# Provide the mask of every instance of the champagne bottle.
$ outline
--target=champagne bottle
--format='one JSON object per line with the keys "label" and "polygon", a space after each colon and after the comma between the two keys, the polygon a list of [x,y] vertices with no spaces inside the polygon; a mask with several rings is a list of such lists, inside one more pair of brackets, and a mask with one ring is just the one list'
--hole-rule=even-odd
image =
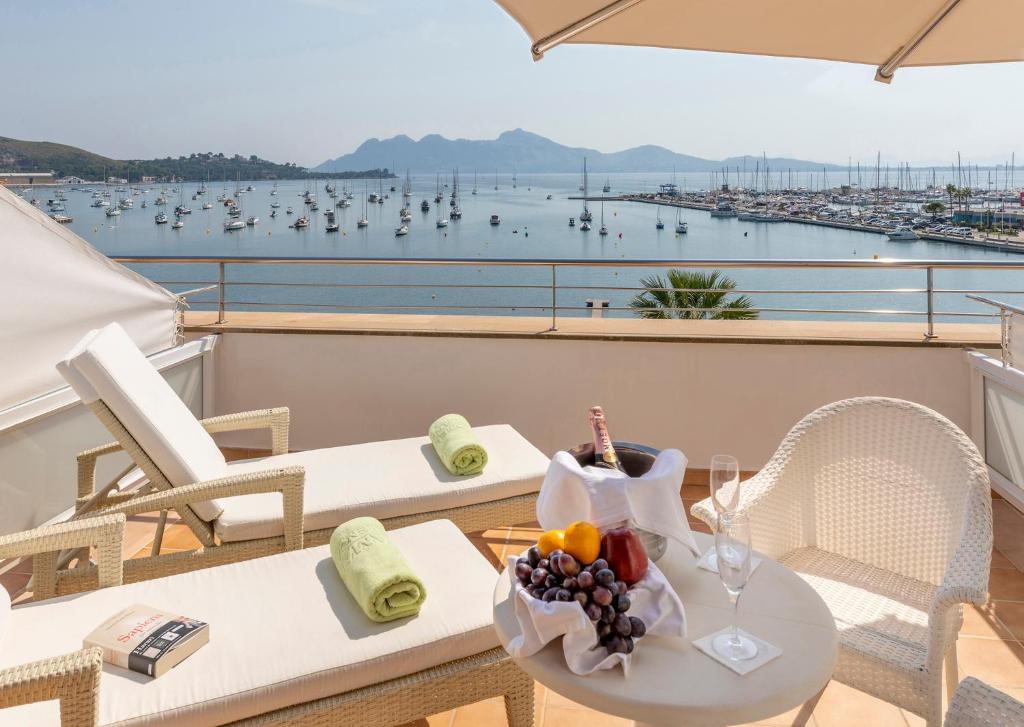
{"label": "champagne bottle", "polygon": [[609,434],[605,415],[601,406],[594,406],[590,408],[589,414],[594,446],[594,465],[602,468],[615,469],[626,472],[618,457]]}

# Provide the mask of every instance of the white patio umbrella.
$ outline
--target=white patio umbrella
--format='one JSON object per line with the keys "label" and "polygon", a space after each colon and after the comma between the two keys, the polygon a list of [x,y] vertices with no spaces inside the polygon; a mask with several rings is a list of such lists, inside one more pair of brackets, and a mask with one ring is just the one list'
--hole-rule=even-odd
{"label": "white patio umbrella", "polygon": [[534,59],[538,60],[549,50],[564,43],[627,45],[820,59],[877,65],[876,80],[888,83],[898,67],[1024,61],[1024,0],[495,0],[522,26],[531,39]]}

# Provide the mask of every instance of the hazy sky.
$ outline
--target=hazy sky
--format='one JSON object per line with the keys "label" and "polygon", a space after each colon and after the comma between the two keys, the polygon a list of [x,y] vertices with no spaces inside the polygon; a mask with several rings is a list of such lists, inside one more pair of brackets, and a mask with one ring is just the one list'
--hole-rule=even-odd
{"label": "hazy sky", "polygon": [[612,151],[648,143],[712,159],[750,152],[827,161],[872,160],[879,149],[885,160],[949,164],[959,150],[972,163],[1003,163],[1013,151],[1024,152],[1024,64],[900,70],[890,87],[873,81],[873,68],[846,64],[648,49],[568,46],[553,50],[538,64],[531,60],[527,36],[490,0],[177,0],[173,2],[61,0],[46,2],[0,0],[0,64],[6,71],[0,98],[0,136],[65,142],[117,158],[144,158],[209,151],[260,155],[271,160],[313,164],[350,151],[368,137],[438,133],[451,137],[488,138],[519,126],[564,143]]}

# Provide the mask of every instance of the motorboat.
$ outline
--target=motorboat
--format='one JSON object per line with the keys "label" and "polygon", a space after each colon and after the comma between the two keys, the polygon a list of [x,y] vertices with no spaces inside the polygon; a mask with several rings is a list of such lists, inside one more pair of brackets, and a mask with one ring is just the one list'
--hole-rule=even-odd
{"label": "motorboat", "polygon": [[500,217],[496,214],[492,214],[490,217],[490,226],[496,226],[500,224]]}
{"label": "motorboat", "polygon": [[340,228],[339,224],[335,222],[331,222],[326,225],[325,230],[328,233],[338,232]]}
{"label": "motorboat", "polygon": [[304,228],[308,227],[310,223],[308,218],[304,216],[301,216],[295,220],[293,227],[297,229]]}
{"label": "motorboat", "polygon": [[246,219],[246,226],[256,226],[259,222],[259,218],[256,216],[251,216]]}
{"label": "motorboat", "polygon": [[181,219],[176,219],[174,223],[172,223],[171,228],[174,229],[181,229],[184,227],[184,223]]}
{"label": "motorboat", "polygon": [[918,235],[909,227],[899,227],[886,231],[887,239],[894,241],[914,241],[919,239]]}
{"label": "motorboat", "polygon": [[240,219],[229,219],[223,223],[224,232],[243,229],[246,227],[245,222]]}
{"label": "motorboat", "polygon": [[736,217],[738,213],[732,203],[726,200],[720,200],[716,205],[716,207],[710,211],[710,216],[718,218],[729,218]]}
{"label": "motorboat", "polygon": [[395,237],[403,236],[407,235],[409,231],[408,225],[402,225],[395,229]]}
{"label": "motorboat", "polygon": [[430,209],[430,205],[427,199],[423,199],[421,203],[420,208],[422,212],[428,212]]}
{"label": "motorboat", "polygon": [[169,219],[165,212],[160,212],[154,216],[154,220],[156,225],[164,224],[168,223]]}
{"label": "motorboat", "polygon": [[592,229],[592,228],[589,222],[585,221],[583,221],[580,226],[579,229],[582,231],[588,231]]}
{"label": "motorboat", "polygon": [[122,212],[121,208],[114,206],[116,207],[108,207],[105,213],[107,217],[111,217],[120,216]]}
{"label": "motorboat", "polygon": [[364,216],[358,220],[356,224],[358,228],[364,228],[368,227],[369,223],[368,219]]}

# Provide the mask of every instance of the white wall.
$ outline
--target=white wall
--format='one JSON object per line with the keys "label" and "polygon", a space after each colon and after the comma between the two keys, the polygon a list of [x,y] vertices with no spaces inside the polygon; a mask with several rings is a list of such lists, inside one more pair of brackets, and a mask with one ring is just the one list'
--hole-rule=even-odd
{"label": "white wall", "polygon": [[[966,430],[969,424],[969,371],[961,349],[871,346],[682,343],[312,334],[224,333],[216,354],[215,406],[219,413],[281,405],[289,406],[292,413],[292,448],[299,449],[424,434],[433,418],[450,411],[462,412],[474,424],[509,422],[548,454],[589,439],[587,408],[598,403],[605,407],[614,438],[686,451],[693,467],[704,468],[713,453],[735,453],[745,470],[762,466],[793,423],[820,405],[856,395],[887,395],[917,401],[940,411]],[[223,441],[240,446],[268,446],[266,438],[240,438]]]}

